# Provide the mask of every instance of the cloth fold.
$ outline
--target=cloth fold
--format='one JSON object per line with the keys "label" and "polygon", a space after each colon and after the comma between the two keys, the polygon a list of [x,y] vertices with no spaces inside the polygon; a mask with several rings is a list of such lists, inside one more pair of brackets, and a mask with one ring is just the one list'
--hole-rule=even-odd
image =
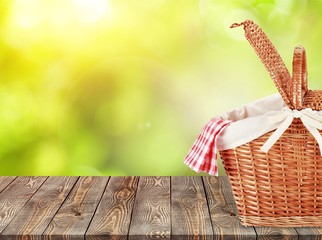
{"label": "cloth fold", "polygon": [[217,155],[217,141],[218,137],[223,130],[232,122],[228,120],[224,120],[220,118],[213,118],[205,125],[192,147],[185,158],[184,163],[192,169],[197,172],[205,172],[209,174],[218,176]]}
{"label": "cloth fold", "polygon": [[314,137],[319,145],[322,156],[322,136],[318,130],[322,130],[322,111],[315,111],[309,108],[301,110],[292,110],[287,107],[278,93],[271,96],[260,99],[254,102],[221,114],[209,121],[202,130],[200,134],[190,150],[184,161],[190,168],[197,172],[203,171],[213,175],[218,175],[217,158],[217,150],[221,151],[234,148],[247,143],[271,131],[274,131],[267,141],[260,149],[267,153],[271,147],[282,135],[292,122],[294,118],[300,118],[304,125]]}
{"label": "cloth fold", "polygon": [[261,148],[261,150],[267,153],[273,145],[281,136],[284,132],[291,124],[294,118],[300,118],[302,122],[307,129],[314,137],[318,143],[320,149],[320,153],[322,156],[322,139],[321,135],[318,130],[322,130],[322,111],[314,111],[310,108],[306,108],[301,110],[292,110],[286,107],[279,112],[272,113],[271,120],[273,122],[281,122],[279,126]]}

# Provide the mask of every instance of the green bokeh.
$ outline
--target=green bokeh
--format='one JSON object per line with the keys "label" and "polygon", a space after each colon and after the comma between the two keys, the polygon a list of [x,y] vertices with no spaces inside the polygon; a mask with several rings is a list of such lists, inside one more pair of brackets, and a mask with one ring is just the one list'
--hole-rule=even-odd
{"label": "green bokeh", "polygon": [[230,29],[232,23],[252,19],[260,25],[274,43],[290,70],[294,46],[298,44],[304,45],[307,51],[310,89],[322,89],[320,65],[322,61],[321,52],[322,30],[322,1],[288,0],[237,0],[229,1],[219,0],[179,1],[161,0],[57,0],[53,1],[31,0],[0,1],[0,149],[0,175],[197,175],[183,164],[183,160],[204,124],[211,118],[222,112],[276,92],[275,88],[266,71],[245,38],[242,28]]}

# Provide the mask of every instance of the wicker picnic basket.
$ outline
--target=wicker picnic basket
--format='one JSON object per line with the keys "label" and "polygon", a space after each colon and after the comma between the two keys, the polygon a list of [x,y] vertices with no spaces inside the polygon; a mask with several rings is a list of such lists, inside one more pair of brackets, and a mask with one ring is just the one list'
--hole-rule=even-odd
{"label": "wicker picnic basket", "polygon": [[[319,146],[316,139],[299,118],[295,117],[291,124],[267,153],[260,150],[262,146],[275,131],[271,131],[247,143],[232,149],[220,151],[226,173],[228,175],[236,203],[241,223],[246,226],[280,226],[284,227],[307,226],[322,226],[322,159]],[[322,109],[322,90],[308,90],[307,79],[306,54],[303,46],[296,46],[294,52],[292,77],[289,73],[280,56],[271,42],[260,28],[253,22],[248,20],[239,24],[232,24],[232,28],[240,26],[244,27],[246,37],[267,69],[286,105],[292,110],[301,110],[307,108],[318,111]],[[318,130],[319,136],[322,131]]]}

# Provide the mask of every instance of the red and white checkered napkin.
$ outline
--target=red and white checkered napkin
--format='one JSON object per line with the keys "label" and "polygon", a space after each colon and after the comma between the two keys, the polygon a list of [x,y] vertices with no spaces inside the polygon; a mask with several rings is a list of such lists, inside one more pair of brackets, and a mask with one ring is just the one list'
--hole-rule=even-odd
{"label": "red and white checkered napkin", "polygon": [[231,121],[223,120],[219,118],[213,118],[206,124],[197,139],[194,143],[188,154],[183,162],[187,165],[192,169],[197,172],[205,172],[211,175],[218,175],[217,158],[217,151],[216,142],[221,132],[229,125]]}

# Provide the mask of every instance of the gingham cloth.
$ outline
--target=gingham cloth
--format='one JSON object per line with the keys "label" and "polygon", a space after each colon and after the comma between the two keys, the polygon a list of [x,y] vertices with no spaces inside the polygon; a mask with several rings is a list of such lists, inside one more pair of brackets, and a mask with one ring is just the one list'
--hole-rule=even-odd
{"label": "gingham cloth", "polygon": [[218,118],[213,118],[205,125],[192,147],[185,158],[183,162],[196,172],[205,172],[211,175],[218,175],[217,156],[217,151],[216,142],[220,133],[228,126],[231,121],[225,120]]}

